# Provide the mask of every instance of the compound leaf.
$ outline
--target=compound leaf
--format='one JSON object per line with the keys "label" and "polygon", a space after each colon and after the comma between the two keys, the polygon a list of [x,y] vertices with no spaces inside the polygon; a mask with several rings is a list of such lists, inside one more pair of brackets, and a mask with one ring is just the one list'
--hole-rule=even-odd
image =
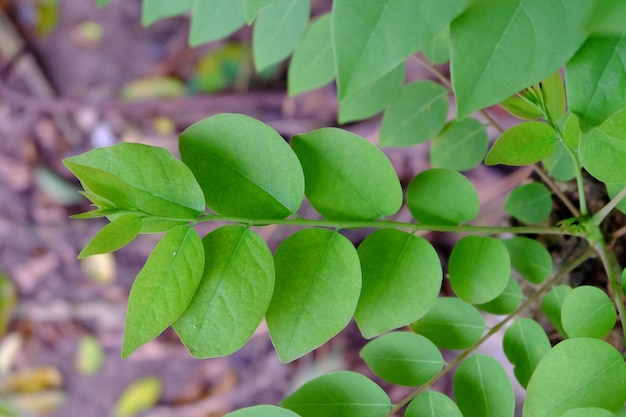
{"label": "compound leaf", "polygon": [[519,124],[504,132],[496,141],[487,155],[485,161],[487,165],[503,164],[514,166],[520,166],[533,164],[549,156],[553,151],[557,140],[553,128],[546,124],[541,122],[530,121]]}
{"label": "compound leaf", "polygon": [[226,37],[234,32],[245,24],[245,15],[244,11],[243,0],[194,0],[191,18],[191,25],[189,37],[189,42],[191,46],[198,46],[202,44]]}
{"label": "compound leaf", "polygon": [[552,204],[551,193],[543,183],[534,182],[522,185],[513,190],[505,202],[505,210],[511,215],[522,222],[530,224],[536,224],[545,221],[549,216],[552,210]]}
{"label": "compound leaf", "polygon": [[587,285],[583,285],[575,288],[567,294],[561,307],[561,322],[566,333],[571,338],[581,337],[596,338],[602,338],[612,330],[615,324],[617,315],[613,303],[606,293],[599,288]]}
{"label": "compound leaf", "polygon": [[122,351],[122,357],[126,358],[138,347],[158,336],[161,332],[179,318],[189,304],[202,277],[202,269],[204,265],[204,253],[201,240],[193,228],[184,225],[173,228],[161,239],[152,252],[144,266],[137,276],[129,295]]}
{"label": "compound leaf", "polygon": [[417,396],[409,405],[406,410],[405,417],[463,417],[456,404],[447,396],[441,393],[433,391],[427,391]]}
{"label": "compound leaf", "polygon": [[[192,8],[194,0],[180,0],[176,1],[166,0],[142,0],[142,26],[148,26],[157,21],[162,19],[179,15],[186,12]],[[103,0],[109,3],[110,0]]]}
{"label": "compound leaf", "polygon": [[265,315],[271,299],[274,285],[274,268],[272,255],[268,247],[258,235],[246,227],[232,225],[220,228],[208,234],[202,239],[205,255],[205,261],[202,279],[192,299],[184,313],[174,324],[174,328],[193,356],[203,358],[228,355],[241,348],[252,335]]}
{"label": "compound leaf", "polygon": [[511,363],[515,365],[514,373],[521,386],[525,388],[539,362],[551,348],[551,345],[547,335],[539,323],[531,319],[525,318],[518,318],[506,331],[503,340],[503,346],[504,352]]}
{"label": "compound leaf", "polygon": [[525,237],[514,237],[514,238],[502,240],[508,250],[511,261],[512,268],[518,272],[522,277],[536,284],[543,282],[552,272],[553,264],[550,254],[546,248],[538,241]]}
{"label": "compound leaf", "polygon": [[431,165],[435,168],[446,168],[461,171],[472,169],[481,163],[487,151],[489,140],[485,125],[473,118],[466,118],[461,120],[455,120],[447,124],[439,134],[432,140],[430,151],[430,159]]}
{"label": "compound leaf", "polygon": [[583,135],[580,141],[580,155],[583,166],[592,176],[601,181],[607,183],[621,183],[626,182],[626,169],[624,169],[624,162],[626,158],[626,108],[610,117],[601,125],[592,130],[588,133]]}
{"label": "compound leaf", "polygon": [[85,247],[79,254],[77,258],[81,259],[92,255],[111,252],[116,250],[124,246],[134,239],[140,232],[142,228],[142,221],[141,217],[133,214],[125,214],[114,219],[107,225],[103,227]]}
{"label": "compound leaf", "polygon": [[559,285],[552,288],[543,298],[541,304],[541,308],[543,313],[554,327],[566,338],[567,334],[564,329],[562,323],[562,316],[561,312],[563,303],[566,297],[573,289],[567,285]]}

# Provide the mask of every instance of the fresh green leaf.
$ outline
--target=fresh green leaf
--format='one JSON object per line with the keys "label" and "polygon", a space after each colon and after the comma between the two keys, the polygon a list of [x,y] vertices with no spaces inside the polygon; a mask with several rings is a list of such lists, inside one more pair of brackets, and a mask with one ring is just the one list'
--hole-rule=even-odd
{"label": "fresh green leaf", "polygon": [[624,21],[626,21],[626,4],[621,0],[596,0],[589,16],[587,24],[587,29],[595,34],[610,35],[622,35],[626,33],[624,25]]}
{"label": "fresh green leaf", "polygon": [[243,0],[243,4],[246,21],[247,25],[251,25],[257,15],[262,9],[276,1],[277,0]]}
{"label": "fresh green leaf", "polygon": [[593,176],[600,181],[607,183],[619,183],[626,182],[626,169],[624,169],[624,162],[626,158],[626,108],[610,117],[601,125],[592,130],[588,133],[583,135],[580,142],[580,155],[583,167]]}
{"label": "fresh green leaf", "polygon": [[564,144],[572,151],[576,154],[580,153],[579,152],[580,141],[582,133],[579,125],[578,118],[574,114],[570,113],[567,117],[564,127],[563,132],[563,136]]}
{"label": "fresh green leaf", "polygon": [[386,393],[376,384],[361,374],[348,371],[340,371],[319,377],[308,382],[282,401],[280,405],[297,413],[303,417],[337,416],[348,417],[384,417],[391,407],[391,403]]}
{"label": "fresh green leaf", "polygon": [[479,165],[485,157],[488,148],[489,140],[485,125],[473,118],[467,118],[460,120],[455,120],[447,124],[439,134],[432,141],[430,152],[430,159],[431,165],[435,168],[445,168],[463,171],[471,169]]}
{"label": "fresh green leaf", "polygon": [[340,124],[366,119],[382,111],[400,93],[405,76],[405,64],[401,64],[371,84],[345,98],[340,100],[339,105],[338,120]]}
{"label": "fresh green leaf", "polygon": [[343,130],[332,128],[323,128],[309,133],[295,136],[292,140],[292,146],[299,159],[304,171],[307,197],[313,207],[326,218],[336,220],[372,220],[397,213],[402,203],[402,189],[394,169],[387,157],[376,147],[363,138]]}
{"label": "fresh green leaf", "polygon": [[[192,8],[194,0],[180,0],[176,1],[166,0],[142,0],[142,25],[147,26],[159,20],[170,17],[182,14],[186,12]],[[111,1],[109,0],[97,0],[100,1]]]}
{"label": "fresh green leaf", "polygon": [[511,269],[511,261],[506,247],[499,239],[477,236],[465,236],[454,246],[449,259],[449,272],[450,282],[455,293],[464,301],[474,304],[482,304],[492,300],[502,293],[509,280]]}
{"label": "fresh green leaf", "polygon": [[138,413],[152,408],[158,401],[161,396],[163,388],[162,383],[157,377],[145,377],[135,381],[122,393],[115,406],[114,411],[115,417],[135,417]]}
{"label": "fresh green leaf", "polygon": [[525,388],[538,364],[545,354],[551,349],[551,345],[547,335],[539,323],[531,319],[525,318],[518,318],[506,331],[503,340],[503,346],[504,352],[510,362],[515,365],[514,373],[521,386]]}
{"label": "fresh green leaf", "polygon": [[407,408],[404,417],[463,417],[456,404],[447,396],[438,392],[432,391],[429,390],[419,395],[411,402]]}
{"label": "fresh green leaf", "polygon": [[552,272],[553,264],[551,256],[547,249],[538,241],[525,237],[514,237],[514,238],[502,240],[508,250],[511,261],[511,266],[524,278],[536,284],[543,282]]}
{"label": "fresh green leaf", "polygon": [[586,34],[582,29],[589,7],[586,1],[540,0],[515,0],[509,1],[484,0],[472,2],[470,8],[451,23],[451,67],[452,81],[458,102],[458,116],[462,117],[482,108],[497,103],[528,86],[540,81],[556,71],[569,59],[585,40]]}
{"label": "fresh green leaf", "polygon": [[272,405],[259,405],[237,410],[227,414],[223,417],[299,417],[298,414],[284,408],[277,407]]}
{"label": "fresh green leaf", "polygon": [[442,86],[431,81],[418,81],[405,86],[398,96],[390,103],[383,117],[380,136],[380,146],[409,146],[423,142],[431,138],[439,132],[445,124],[448,112],[448,91]]}
{"label": "fresh green leaf", "polygon": [[202,277],[202,269],[204,265],[204,253],[201,240],[193,228],[186,226],[178,226],[170,231],[161,239],[152,252],[143,268],[139,273],[130,291],[122,351],[122,357],[126,358],[137,348],[156,337],[166,328],[176,321],[188,306]]}
{"label": "fresh green leaf", "polygon": [[433,306],[426,315],[410,326],[416,333],[424,336],[431,340],[434,344],[443,349],[464,349],[469,347],[478,341],[484,332],[486,327],[484,320],[480,313],[471,305],[457,298],[443,297],[437,299]]}
{"label": "fresh green leaf", "polygon": [[498,361],[491,357],[481,354],[475,354],[461,363],[456,372],[453,386],[455,400],[464,417],[483,417],[488,416],[513,417],[515,406],[515,398],[512,386],[507,374]]}
{"label": "fresh green leaf", "polygon": [[198,46],[202,44],[226,37],[233,33],[244,25],[246,21],[244,11],[243,0],[194,0],[191,18],[191,25],[189,37],[189,44],[192,46]]}
{"label": "fresh green leaf", "polygon": [[501,294],[494,299],[486,303],[476,305],[479,309],[492,314],[500,315],[509,314],[517,308],[524,295],[518,282],[513,277],[509,277],[507,285]]}
{"label": "fresh green leaf", "polygon": [[288,92],[291,97],[306,91],[321,87],[330,82],[335,78],[335,63],[332,46],[331,29],[331,15],[327,13],[315,20],[309,27],[302,38],[296,46],[290,62],[288,74]]}
{"label": "fresh green leaf", "polygon": [[563,341],[546,354],[537,367],[528,385],[526,399],[524,405],[524,417],[558,417],[570,409],[586,407],[600,407],[615,413],[622,409],[626,400],[626,365],[621,353],[608,343],[595,339],[578,338]]}
{"label": "fresh green leaf", "polygon": [[108,4],[112,2],[114,0],[96,0],[96,4],[98,8],[101,8]]}
{"label": "fresh green leaf", "polygon": [[318,347],[334,336],[348,324],[355,310],[361,288],[361,274],[357,252],[349,240],[337,233],[322,229],[304,229],[294,234],[282,242],[275,252],[276,279],[274,292],[266,317],[269,333],[280,359],[284,362],[292,361]]}
{"label": "fresh green leaf", "polygon": [[124,246],[134,239],[140,233],[142,226],[142,218],[134,214],[126,214],[112,220],[110,223],[102,228],[78,255],[78,258],[81,259],[92,255],[111,252],[116,250]]}
{"label": "fresh green leaf", "polygon": [[[307,27],[310,10],[310,0],[277,0],[258,12],[253,32],[253,55],[255,68],[260,72],[288,57],[294,49]],[[224,0],[228,2],[233,0]]]}
{"label": "fresh green leaf", "polygon": [[295,212],[300,206],[304,192],[304,180],[301,167],[296,157],[280,135],[269,126],[248,116],[236,114],[219,114],[200,121],[187,128],[181,135],[179,143],[181,157],[195,175],[204,193],[208,206],[222,215],[255,218],[283,218]]}
{"label": "fresh green leaf", "polygon": [[414,218],[423,224],[446,225],[456,225],[473,219],[479,212],[480,204],[477,192],[472,183],[463,175],[453,170],[441,168],[434,168],[423,171],[412,180],[407,191],[407,205]]}
{"label": "fresh green leaf", "polygon": [[562,414],[560,417],[615,417],[617,415],[605,409],[596,407],[585,407],[579,408],[571,409]]}
{"label": "fresh green leaf", "polygon": [[612,330],[615,324],[617,316],[615,308],[611,300],[604,291],[592,286],[585,285],[575,288],[566,295],[561,308],[561,321],[566,334],[571,338],[583,337],[594,338],[602,338]]}
{"label": "fresh green leaf", "polygon": [[563,116],[565,112],[566,102],[565,91],[565,87],[559,71],[557,71],[545,79],[541,83],[541,90],[543,98],[543,101],[548,118],[554,122],[560,120]]}
{"label": "fresh green leaf", "polygon": [[513,190],[507,199],[504,208],[508,213],[517,219],[525,223],[532,224],[540,223],[547,220],[552,210],[552,204],[551,193],[543,183],[534,182],[522,185]]}
{"label": "fresh green leaf", "polygon": [[371,341],[361,350],[360,355],[371,370],[382,379],[397,385],[416,386],[426,383],[440,371],[445,363],[438,348],[429,340],[421,335],[405,332],[392,332]]}
{"label": "fresh green leaf", "polygon": [[429,59],[432,64],[437,65],[445,64],[450,58],[450,42],[449,25],[448,25],[438,33],[423,49],[424,55]]}
{"label": "fresh green leaf", "polygon": [[530,165],[539,161],[549,156],[553,151],[557,140],[553,128],[544,123],[531,121],[516,125],[502,134],[496,141],[487,155],[485,162],[488,165],[502,164],[516,166]]}
{"label": "fresh green leaf", "polygon": [[530,97],[527,93],[523,92],[522,93],[511,96],[500,103],[503,108],[512,115],[518,118],[526,120],[534,120],[542,117],[541,108],[528,97]]}
{"label": "fresh green leaf", "polygon": [[[626,183],[608,183],[605,184],[609,198],[613,199],[626,187]],[[615,208],[626,215],[626,198],[623,198],[619,204]]]}
{"label": "fresh green leaf", "polygon": [[566,145],[561,141],[556,141],[554,151],[546,158],[542,160],[542,165],[547,169],[551,176],[559,181],[566,182],[575,178],[576,172],[577,170],[572,157],[568,151]]}
{"label": "fresh green leaf", "polygon": [[441,264],[437,253],[427,240],[398,230],[384,229],[371,233],[358,247],[362,273],[362,289],[354,316],[363,336],[369,338],[399,327],[407,325],[423,316],[431,307],[437,299],[442,283],[442,273]]}
{"label": "fresh green leaf", "polygon": [[206,235],[202,240],[206,260],[202,279],[193,297],[184,313],[174,324],[174,328],[193,356],[203,358],[228,355],[241,348],[252,335],[265,315],[271,299],[274,285],[274,270],[272,254],[263,240],[254,232],[244,226],[233,225],[222,227]]}
{"label": "fresh green leaf", "polygon": [[340,102],[376,81],[405,61],[407,57],[424,47],[455,17],[467,6],[468,0],[430,0],[417,2],[410,0],[395,1],[389,0],[335,0],[333,4],[333,38],[338,74],[338,95]]}
{"label": "fresh green leaf", "polygon": [[626,107],[626,33],[620,37],[590,37],[567,64],[567,87],[570,110],[578,116],[583,132],[587,132],[593,127],[599,125],[616,112]]}
{"label": "fresh green leaf", "polygon": [[563,328],[561,311],[563,303],[566,297],[573,289],[567,285],[559,285],[552,288],[543,298],[541,304],[542,311],[554,327],[566,338],[567,334]]}

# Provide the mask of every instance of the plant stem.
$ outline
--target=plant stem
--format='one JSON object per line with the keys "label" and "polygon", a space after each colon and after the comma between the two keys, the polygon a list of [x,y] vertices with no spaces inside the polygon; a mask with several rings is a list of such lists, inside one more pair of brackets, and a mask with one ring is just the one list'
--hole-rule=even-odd
{"label": "plant stem", "polygon": [[596,226],[600,225],[602,222],[610,213],[626,196],[626,187],[625,187],[599,211],[593,215],[592,220],[593,225]]}
{"label": "plant stem", "polygon": [[[603,241],[595,243],[594,248],[600,259],[605,270],[613,298],[615,304],[622,324],[622,329],[626,323],[626,309],[624,304],[624,300],[622,296],[622,289],[619,281],[621,273],[621,269],[614,253],[607,250],[605,242]],[[624,332],[624,341],[626,344],[626,332]]]}
{"label": "plant stem", "polygon": [[542,180],[557,196],[561,201],[570,211],[574,217],[580,216],[580,211],[576,207],[569,199],[552,179],[545,172],[539,165],[535,164],[533,168],[536,173]]}
{"label": "plant stem", "polygon": [[516,317],[525,309],[537,300],[542,295],[551,288],[565,276],[570,272],[595,254],[596,250],[590,246],[579,256],[558,273],[548,280],[535,292],[516,308],[515,310],[494,326],[473,345],[465,350],[451,362],[447,364],[444,368],[428,382],[416,389],[393,406],[391,410],[384,417],[391,417],[410,402],[416,397],[427,390],[437,381],[453,369],[476,350],[481,345],[492,336],[502,329],[507,323]]}

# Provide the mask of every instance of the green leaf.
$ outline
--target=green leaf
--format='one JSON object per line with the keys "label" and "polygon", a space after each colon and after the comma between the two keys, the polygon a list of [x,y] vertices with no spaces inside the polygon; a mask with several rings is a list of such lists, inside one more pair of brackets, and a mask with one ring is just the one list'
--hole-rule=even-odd
{"label": "green leaf", "polygon": [[296,157],[280,135],[266,124],[247,116],[236,114],[219,114],[200,121],[187,128],[181,135],[179,143],[181,157],[195,175],[204,193],[208,206],[222,215],[253,218],[283,218],[297,211],[302,201],[304,192],[304,180],[301,167]]}
{"label": "green leaf", "polygon": [[94,336],[86,335],[80,338],[74,362],[77,370],[83,375],[92,375],[98,372],[102,367],[105,357],[105,353],[103,348],[99,341]]}
{"label": "green leaf", "polygon": [[412,325],[411,328],[417,333],[426,337],[431,340],[434,344],[443,349],[464,349],[470,347],[480,339],[486,328],[484,320],[480,313],[471,305],[457,298],[443,297],[437,299],[433,306],[426,315]]}
{"label": "green leaf", "polygon": [[579,408],[571,409],[562,414],[560,417],[616,417],[616,414],[612,413],[606,409],[595,407],[585,407]]}
{"label": "green leaf", "polygon": [[333,39],[338,72],[338,96],[341,101],[379,79],[403,62],[409,56],[424,47],[455,17],[467,6],[468,0],[430,0],[417,2],[410,0],[395,1],[389,0],[339,0],[333,2]]}
{"label": "green leaf", "polygon": [[145,377],[135,381],[122,393],[115,406],[114,411],[115,417],[132,417],[143,411],[150,409],[156,404],[161,396],[163,389],[162,383],[157,377]]}
{"label": "green leaf", "polygon": [[542,160],[542,165],[547,169],[551,176],[559,181],[566,182],[575,178],[576,172],[576,167],[572,157],[568,151],[566,145],[561,141],[557,141],[553,152],[546,158]]}
{"label": "green leaf", "polygon": [[566,297],[573,289],[567,285],[559,285],[552,288],[543,298],[541,304],[541,308],[543,313],[554,327],[566,338],[567,334],[563,328],[562,323],[561,308]]}
{"label": "green leaf", "polygon": [[407,205],[414,218],[423,224],[446,225],[456,225],[473,219],[479,212],[480,204],[477,192],[472,183],[463,175],[453,170],[441,168],[436,168],[423,171],[412,180],[407,191]]}
{"label": "green leaf", "polygon": [[463,417],[456,404],[447,396],[438,392],[432,391],[428,391],[419,395],[411,402],[407,408],[404,417]]}
{"label": "green leaf", "polygon": [[459,241],[452,250],[449,260],[449,272],[450,282],[455,293],[463,300],[472,304],[482,304],[492,300],[502,293],[509,280],[511,269],[510,258],[506,247],[499,239],[476,236],[466,236]]}
{"label": "green leaf", "polygon": [[[605,184],[609,198],[613,199],[626,187],[626,183],[608,183]],[[626,214],[626,198],[624,198],[616,207],[617,210],[625,214]]]}
{"label": "green leaf", "polygon": [[551,345],[547,335],[539,323],[531,319],[525,318],[518,318],[506,331],[503,340],[503,346],[504,352],[510,362],[515,365],[514,373],[518,381],[522,387],[526,388],[529,380],[540,361],[551,348]]}
{"label": "green leaf", "polygon": [[543,102],[549,119],[555,122],[561,119],[565,112],[566,102],[565,91],[565,87],[559,71],[557,71],[545,79],[541,83],[541,90],[543,98]]}
{"label": "green leaf", "polygon": [[326,13],[314,21],[309,27],[295,48],[293,55],[290,62],[288,73],[288,92],[290,96],[294,96],[303,92],[321,87],[326,84],[331,82],[335,77],[335,63],[332,46],[331,29],[331,17],[330,13]]}
{"label": "green leaf", "polygon": [[516,166],[530,165],[539,161],[549,156],[553,151],[557,140],[553,128],[544,123],[531,121],[516,125],[502,134],[496,141],[487,155],[485,162],[488,165],[502,164]]}
{"label": "green leaf", "polygon": [[575,115],[570,113],[567,117],[564,127],[563,132],[563,140],[565,145],[572,151],[576,154],[580,153],[579,152],[580,141],[582,133],[579,124],[578,119]]}
{"label": "green leaf", "polygon": [[626,158],[626,108],[610,117],[601,125],[582,136],[580,143],[580,155],[583,167],[593,176],[600,181],[607,183],[619,183],[626,182],[626,169],[624,169],[624,162]]}
{"label": "green leaf", "polygon": [[507,199],[504,208],[508,213],[520,221],[529,224],[536,224],[547,220],[552,210],[552,201],[550,191],[541,183],[534,182],[522,185],[513,190]]}
{"label": "green leaf", "polygon": [[492,357],[480,354],[476,354],[462,362],[458,368],[454,378],[454,395],[456,402],[464,417],[483,417],[488,416],[513,417],[515,406],[515,396],[508,376],[500,363]]}
{"label": "green leaf", "polygon": [[544,281],[552,272],[553,264],[551,256],[547,249],[538,241],[525,237],[514,237],[514,238],[502,240],[508,250],[511,261],[512,268],[516,270],[522,277],[533,283],[538,284]]}
{"label": "green leaf", "polygon": [[433,139],[430,150],[430,159],[431,165],[435,168],[446,168],[461,171],[469,170],[479,165],[485,157],[487,151],[489,140],[485,125],[473,118],[468,118],[460,120],[455,120],[447,124],[439,134]]}
{"label": "green leaf", "polygon": [[199,45],[226,37],[233,33],[244,25],[246,21],[244,11],[243,0],[194,0],[191,18],[191,24],[189,38],[189,44],[194,47]]}
{"label": "green leaf", "polygon": [[558,417],[570,409],[586,407],[600,407],[615,413],[622,409],[626,400],[626,365],[621,353],[608,343],[595,339],[578,338],[563,341],[554,347],[542,360],[537,367],[528,385],[523,417]]}
{"label": "green leaf", "polygon": [[[180,0],[176,1],[166,0],[142,0],[142,25],[147,26],[159,20],[170,17],[182,14],[186,12],[192,8],[194,0]],[[107,2],[111,0],[103,0]]]}
{"label": "green leaf", "polygon": [[391,407],[391,403],[386,393],[376,384],[361,374],[348,371],[341,371],[328,374],[309,381],[280,403],[281,406],[292,410],[303,417],[337,416],[346,417],[384,417]]}
{"label": "green leaf", "polygon": [[243,0],[243,4],[246,22],[249,26],[253,22],[258,13],[264,8],[269,5],[275,2],[277,0]]}
{"label": "green leaf", "polygon": [[223,417],[299,417],[297,414],[289,410],[271,405],[258,405],[238,410],[227,414]]}
{"label": "green leaf", "polygon": [[170,231],[161,239],[152,252],[143,268],[139,273],[130,291],[122,351],[122,357],[126,358],[137,348],[156,337],[166,328],[176,321],[188,306],[202,277],[202,270],[204,263],[204,253],[201,240],[193,228],[186,226],[178,226]]}
{"label": "green leaf", "polygon": [[423,52],[433,65],[442,65],[449,61],[450,57],[450,42],[449,25],[448,25],[443,29],[423,48]]}
{"label": "green leaf", "polygon": [[619,37],[590,37],[567,64],[567,87],[570,110],[578,116],[583,132],[587,132],[593,127],[599,125],[616,112],[626,107],[626,34]]}
{"label": "green leaf", "polygon": [[611,300],[605,292],[596,287],[586,285],[575,288],[566,295],[561,308],[561,320],[564,330],[570,338],[584,337],[593,338],[602,338],[612,330],[615,324],[617,316],[615,308]]}
{"label": "green leaf", "polygon": [[353,94],[340,100],[339,105],[339,109],[338,120],[340,124],[366,119],[380,112],[400,93],[405,76],[405,68],[404,64],[400,64],[390,72]]}
{"label": "green leaf", "polygon": [[112,2],[114,0],[96,0],[96,4],[98,8],[101,8]]}
{"label": "green leaf", "polygon": [[517,308],[524,295],[518,282],[513,277],[509,277],[507,285],[501,294],[494,299],[486,303],[475,305],[480,309],[491,314],[502,315],[509,314]]}
{"label": "green leaf", "polygon": [[373,220],[396,213],[402,204],[402,190],[399,180],[391,163],[382,151],[361,137],[346,131],[334,128],[323,128],[309,133],[295,136],[292,140],[292,147],[299,159],[304,171],[307,198],[315,209],[326,218],[334,220]]}
{"label": "green leaf", "polygon": [[511,96],[500,103],[503,108],[512,115],[518,118],[528,120],[534,120],[542,117],[542,112],[540,107],[535,102],[530,99],[530,95],[525,92],[521,92],[521,93]]}
{"label": "green leaf", "polygon": [[354,316],[363,336],[369,338],[399,327],[407,325],[423,316],[431,307],[437,299],[442,283],[442,269],[438,254],[426,239],[397,230],[387,229],[373,232],[359,245],[358,250],[362,273],[362,289]]}
{"label": "green leaf", "polygon": [[380,146],[408,146],[421,143],[431,138],[439,132],[445,124],[448,112],[448,91],[442,86],[431,81],[417,81],[405,86],[400,93],[389,105],[383,117],[380,135]]}
{"label": "green leaf", "polygon": [[109,224],[103,227],[86,246],[79,254],[77,258],[81,259],[92,255],[111,252],[116,250],[124,246],[134,239],[140,233],[142,226],[142,218],[133,214],[126,214],[112,220]]}
{"label": "green leaf", "polygon": [[377,338],[365,345],[360,354],[370,369],[381,378],[396,385],[417,386],[426,383],[440,371],[445,363],[438,348],[429,340],[421,335],[405,332],[392,332]]}
{"label": "green leaf", "polygon": [[285,363],[300,357],[323,344],[334,336],[348,324],[355,310],[361,288],[361,274],[357,252],[349,240],[339,234],[323,229],[304,229],[294,234],[282,242],[275,252],[276,279],[274,293],[266,317],[269,333],[280,359]]}
{"label": "green leaf", "polygon": [[624,20],[626,22],[626,4],[621,0],[596,0],[588,19],[587,25],[587,29],[595,34],[612,35],[621,35],[625,34]]}
{"label": "green leaf", "polygon": [[286,58],[291,54],[307,27],[310,10],[310,0],[277,0],[261,10],[256,19],[253,32],[253,55],[255,67],[258,72],[262,71]]}
{"label": "green leaf", "polygon": [[222,227],[206,235],[202,240],[205,256],[204,273],[191,301],[183,314],[174,324],[174,328],[193,356],[203,358],[228,355],[240,349],[252,335],[265,315],[271,299],[274,285],[274,268],[272,254],[262,239],[254,232],[243,226],[232,225]]}
{"label": "green leaf", "polygon": [[528,86],[540,81],[556,71],[570,58],[585,40],[586,34],[582,29],[589,7],[588,2],[581,0],[570,1],[556,0],[513,0],[504,2],[499,0],[473,1],[469,9],[451,23],[451,67],[452,81],[458,102],[458,116],[462,117],[482,108],[497,103]]}

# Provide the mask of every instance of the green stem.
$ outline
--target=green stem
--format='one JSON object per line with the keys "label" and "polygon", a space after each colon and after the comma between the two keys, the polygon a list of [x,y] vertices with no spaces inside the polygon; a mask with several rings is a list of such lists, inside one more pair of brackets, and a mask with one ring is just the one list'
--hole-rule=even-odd
{"label": "green stem", "polygon": [[492,336],[502,329],[507,323],[516,317],[525,309],[538,300],[540,296],[550,289],[570,272],[592,256],[596,252],[592,247],[588,247],[586,251],[577,258],[558,273],[548,280],[534,293],[530,296],[511,313],[493,327],[479,340],[473,345],[465,350],[452,361],[445,366],[442,370],[427,383],[419,387],[395,404],[385,417],[391,417],[419,395],[429,389],[437,381],[453,369],[476,350],[481,345]]}
{"label": "green stem", "polygon": [[610,213],[626,196],[626,187],[624,187],[616,196],[599,211],[593,215],[592,220],[592,224],[595,226],[599,226],[602,222]]}
{"label": "green stem", "polygon": [[[621,275],[621,269],[614,253],[607,250],[604,240],[599,242],[595,243],[594,247],[604,267],[615,304],[623,327],[626,325],[626,309],[622,295],[622,288],[620,283]],[[624,332],[624,341],[626,344],[626,332]]]}
{"label": "green stem", "polygon": [[577,154],[569,147],[565,141],[564,136],[559,126],[555,123],[550,121],[551,125],[557,134],[558,139],[563,143],[565,148],[569,154],[574,164],[575,168],[575,176],[577,185],[579,201],[580,213],[581,216],[586,217],[589,215],[588,207],[587,206],[582,173],[582,167]]}

